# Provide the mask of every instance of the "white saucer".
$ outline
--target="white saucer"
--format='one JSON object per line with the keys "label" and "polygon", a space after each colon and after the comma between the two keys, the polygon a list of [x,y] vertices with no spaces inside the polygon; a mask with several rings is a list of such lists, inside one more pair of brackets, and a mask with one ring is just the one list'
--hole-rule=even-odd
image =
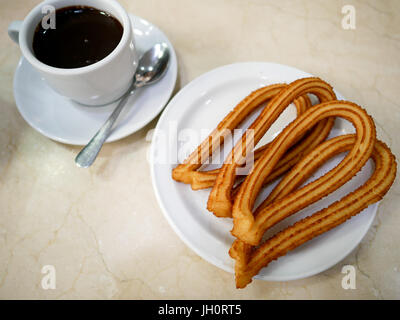
{"label": "white saucer", "polygon": [[[14,95],[17,107],[23,118],[35,129],[44,135],[54,140],[64,143],[76,145],[86,145],[108,117],[118,102],[100,107],[83,106],[57,94],[41,77],[25,59],[21,58],[16,70],[14,78]],[[106,142],[112,142],[127,136],[142,128],[158,115],[168,101],[174,89],[177,75],[177,59],[172,45],[162,31],[148,21],[130,14],[134,30],[136,46],[140,55],[158,42],[166,42],[171,50],[171,60],[167,72],[160,81],[150,86],[139,89],[129,100],[122,113],[119,120]]]}
{"label": "white saucer", "polygon": [[[188,146],[181,138],[176,146],[166,146],[166,141],[178,141],[177,134],[186,128],[187,137],[196,132],[205,137],[233,107],[250,92],[262,86],[274,83],[291,82],[299,78],[312,76],[296,68],[270,63],[239,63],[221,67],[211,71],[194,80],[182,89],[170,102],[159,119],[151,149],[151,166],[152,180],[158,202],[168,222],[183,241],[201,257],[218,267],[230,272],[234,271],[234,262],[227,253],[234,239],[230,232],[233,220],[216,217],[205,208],[210,189],[194,191],[188,185],[174,181],[171,177],[171,170],[177,165],[168,161],[161,163],[155,159],[162,160],[161,156],[173,150],[187,149],[188,153],[196,148],[201,139]],[[310,241],[285,255],[262,270],[256,278],[271,281],[285,281],[308,277],[328,269],[346,257],[360,242],[370,227],[374,219],[379,204],[375,203],[345,223]],[[364,183],[370,176],[374,168],[372,160],[369,160],[362,170],[350,181],[333,193],[283,221],[266,232],[268,237],[291,224],[329,205]],[[263,143],[270,141],[290,122],[297,116],[294,106],[289,106],[263,138]],[[330,137],[354,132],[354,128],[348,121],[337,118]],[[314,174],[315,179],[335,167],[344,156],[342,154],[331,159]],[[258,114],[253,114],[246,122],[248,126]],[[263,191],[263,198],[272,190],[271,186]],[[337,93],[338,99],[344,98]],[[163,131],[166,135],[160,135]]]}

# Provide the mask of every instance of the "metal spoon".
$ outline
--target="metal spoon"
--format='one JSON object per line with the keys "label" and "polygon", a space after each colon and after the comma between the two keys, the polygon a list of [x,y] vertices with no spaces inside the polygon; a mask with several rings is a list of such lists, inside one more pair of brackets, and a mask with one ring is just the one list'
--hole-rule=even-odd
{"label": "metal spoon", "polygon": [[135,89],[151,84],[159,80],[165,72],[167,68],[170,56],[169,49],[165,43],[159,43],[154,46],[143,54],[139,61],[132,85],[122,97],[119,103],[110,116],[96,134],[84,148],[79,153],[75,159],[75,163],[80,167],[87,168],[94,162],[103,144],[110,134],[114,124],[128,99],[135,91]]}

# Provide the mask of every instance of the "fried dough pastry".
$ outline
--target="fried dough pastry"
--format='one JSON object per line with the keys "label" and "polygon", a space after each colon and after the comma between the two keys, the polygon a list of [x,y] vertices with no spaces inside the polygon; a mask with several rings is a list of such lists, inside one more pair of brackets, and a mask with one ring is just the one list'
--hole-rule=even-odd
{"label": "fried dough pastry", "polygon": [[[288,86],[285,84],[274,84],[259,89],[253,92],[241,101],[218,125],[212,132],[189,156],[184,162],[173,169],[172,176],[174,180],[185,183],[190,184],[193,190],[208,188],[213,186],[220,170],[218,169],[207,171],[196,171],[205,163],[209,160],[215,150],[223,144],[226,137],[236,128],[255,110],[261,105],[272,99],[283,89]],[[277,177],[281,175],[293,166],[304,152],[326,139],[333,125],[333,121],[326,121],[319,124],[311,130],[306,139],[304,139],[289,153],[283,157],[277,165],[276,172]],[[311,105],[311,101],[307,95],[303,95],[293,101],[297,111],[297,115],[304,113]],[[259,148],[254,151],[254,160],[256,161],[263,152],[268,148],[269,144]],[[268,103],[265,108],[269,108]],[[259,121],[258,117],[255,122]]]}
{"label": "fried dough pastry", "polygon": [[[371,117],[360,107],[353,103],[345,101],[330,101],[312,107],[286,127],[276,138],[273,143],[257,162],[243,183],[235,199],[233,210],[233,224],[232,235],[249,244],[258,245],[265,231],[281,220],[317,201],[335,190],[353,177],[359,171],[369,158],[373,149],[376,137],[374,123]],[[291,140],[302,134],[321,120],[333,116],[342,117],[352,123],[356,130],[356,141],[351,151],[336,167],[323,176],[289,195],[283,199],[274,202],[259,211],[255,218],[252,212],[253,205],[265,179],[270,173],[279,159],[291,144]],[[301,178],[301,171],[296,174]],[[307,158],[312,157],[308,154]]]}
{"label": "fried dough pastry", "polygon": [[[264,183],[266,184],[276,179],[286,172],[295,164],[296,164],[303,154],[307,154],[311,150],[327,138],[333,125],[333,121],[323,121],[319,123],[296,144],[285,155],[278,163],[275,168],[274,171],[267,179]],[[204,170],[202,175],[197,175],[193,176],[192,188],[195,190],[208,188],[212,188],[220,171],[220,168],[215,170],[205,171]],[[267,144],[254,150],[254,161],[256,162],[261,156],[264,151],[269,147],[271,143]],[[301,105],[303,105],[301,97],[295,100],[295,104],[297,108],[297,115],[304,113],[299,111]],[[232,192],[234,194],[238,191],[240,184],[235,186]],[[311,103],[306,103],[308,109],[311,105]]]}
{"label": "fried dough pastry", "polygon": [[[297,150],[293,150],[291,154],[285,155],[277,165],[282,173],[286,172],[286,171],[293,166],[296,155],[300,154],[304,149],[312,143],[315,143],[315,140],[325,139],[329,133],[330,129],[326,126],[319,125],[311,132],[315,133],[313,135],[309,134],[310,138],[306,141],[303,141],[301,145],[298,146]],[[204,171],[198,171],[193,173],[192,176],[191,186],[193,190],[197,190],[202,189],[214,187],[213,186],[220,170],[220,168],[212,170]],[[297,116],[304,113],[312,105],[309,97],[306,95],[300,97],[294,101],[294,104],[297,112]],[[269,145],[269,143],[256,149],[252,155],[254,157],[254,161],[256,161],[266,149]],[[247,97],[249,103],[252,98]]]}
{"label": "fried dough pastry", "polygon": [[[271,174],[267,176],[263,183],[263,187],[264,186],[274,181],[281,176],[295,165],[303,156],[307,154],[327,138],[331,130],[334,121],[320,121],[306,136],[291,148],[288,151],[282,159],[278,163]],[[254,157],[255,161],[257,161],[265,150],[270,144],[268,144],[256,150]],[[234,186],[232,193],[232,198],[234,199],[238,192],[242,183],[242,181]]]}
{"label": "fried dough pastry", "polygon": [[[370,157],[375,161],[375,171],[366,183],[340,200],[283,230],[270,238],[257,248],[240,240],[235,240],[229,252],[231,256],[235,261],[235,275],[237,288],[244,288],[260,270],[268,265],[271,261],[275,260],[308,241],[346,221],[366,208],[371,204],[381,200],[391,186],[396,176],[396,163],[395,158],[388,147],[382,142],[377,139]],[[333,156],[342,152],[354,149],[358,139],[357,135],[345,135],[328,140],[315,149],[308,157],[302,159],[274,190],[265,201],[266,205],[282,199],[293,191],[311,175],[316,169]]]}
{"label": "fried dough pastry", "polygon": [[[276,95],[247,130],[253,130],[253,139],[248,139],[245,134],[235,146],[225,161],[219,172],[212,190],[208,198],[207,209],[219,217],[232,217],[232,191],[236,177],[236,169],[244,163],[246,159],[247,151],[252,145],[256,145],[265,133],[289,104],[295,99],[308,93],[316,95],[320,102],[325,102],[335,100],[336,96],[331,86],[325,82],[318,78],[305,78],[294,81]],[[321,126],[326,126],[330,129],[334,121],[334,117],[326,118]],[[305,133],[304,131],[302,135],[298,135],[295,139],[291,140],[289,147],[298,141]],[[271,147],[265,148],[270,151]],[[261,184],[266,180],[262,179]],[[278,164],[274,162],[274,167]],[[272,142],[271,146],[276,143]]]}
{"label": "fried dough pastry", "polygon": [[196,176],[201,176],[205,173],[196,171],[207,161],[215,150],[223,143],[225,138],[247,118],[257,107],[271,99],[287,86],[284,84],[275,84],[261,88],[251,93],[238,104],[218,125],[211,133],[188,157],[182,164],[180,164],[172,170],[172,176],[174,180],[192,185],[193,177]]}

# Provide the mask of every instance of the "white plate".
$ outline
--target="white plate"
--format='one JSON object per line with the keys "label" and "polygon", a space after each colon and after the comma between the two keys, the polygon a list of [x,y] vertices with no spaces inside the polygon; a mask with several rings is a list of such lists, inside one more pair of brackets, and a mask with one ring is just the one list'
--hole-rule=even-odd
{"label": "white plate", "polygon": [[[16,70],[14,78],[14,95],[18,109],[25,120],[35,129],[44,135],[54,140],[64,143],[76,145],[86,145],[115,108],[118,102],[100,107],[83,106],[57,94],[41,77],[26,60],[22,57]],[[177,75],[177,59],[172,45],[162,31],[148,21],[130,14],[134,30],[136,46],[140,56],[157,42],[166,42],[171,50],[171,60],[167,72],[160,81],[150,86],[139,89],[128,101],[112,133],[108,138],[107,142],[115,141],[131,134],[142,128],[158,115],[167,103],[174,89]]]}
{"label": "white plate", "polygon": [[[172,129],[175,127],[179,131],[186,128],[204,132],[205,127],[210,132],[235,105],[252,90],[273,83],[284,82],[288,83],[299,78],[312,76],[304,72],[287,66],[269,63],[239,63],[218,68],[205,74],[194,80],[182,89],[169,103],[158,122],[156,132],[169,132],[170,143],[178,140]],[[166,148],[167,143],[157,133],[153,140],[151,151],[151,168],[152,180],[158,202],[166,218],[174,230],[187,245],[200,256],[211,263],[229,272],[233,272],[234,263],[227,253],[234,239],[230,233],[233,220],[217,218],[211,213],[207,211],[206,206],[209,190],[192,191],[189,185],[176,182],[171,178],[171,170],[176,165],[170,162],[162,163],[159,156],[176,148],[170,145]],[[374,218],[378,204],[374,204],[349,221],[290,252],[262,270],[256,278],[273,281],[285,281],[308,277],[326,270],[340,261],[355,248],[367,232]],[[340,198],[367,180],[374,168],[371,159],[358,175],[334,193],[282,222],[267,232],[267,236],[320,209]],[[263,139],[264,143],[276,136],[284,126],[295,118],[295,108],[290,106]],[[345,120],[337,119],[330,137],[354,132],[352,125]],[[317,177],[334,167],[345,155],[341,155],[332,159],[313,176]],[[197,142],[191,144],[191,151],[197,146]],[[263,192],[264,195],[271,190],[271,187]],[[247,125],[257,116],[253,115]],[[184,147],[178,144],[177,150]],[[344,98],[338,93],[339,100]]]}

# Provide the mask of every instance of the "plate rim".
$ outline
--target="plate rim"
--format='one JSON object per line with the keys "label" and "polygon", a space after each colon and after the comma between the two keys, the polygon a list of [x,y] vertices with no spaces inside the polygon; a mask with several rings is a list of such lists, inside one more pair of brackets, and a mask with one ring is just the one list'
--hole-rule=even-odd
{"label": "plate rim", "polygon": [[[214,256],[210,255],[194,246],[188,238],[182,233],[168,213],[168,211],[161,199],[160,191],[157,187],[154,159],[156,146],[155,139],[152,139],[149,156],[150,169],[151,179],[157,202],[165,218],[170,226],[178,236],[185,244],[189,248],[206,261],[219,268],[230,273],[234,273],[234,271],[221,262],[222,260],[217,261]],[[380,201],[372,205],[373,207],[370,220],[365,225],[365,232],[360,234],[360,236],[335,259],[329,261],[318,268],[312,269],[310,271],[301,273],[291,277],[280,276],[268,277],[258,275],[254,276],[253,279],[278,282],[279,281],[292,281],[307,278],[321,273],[325,271],[339,263],[355,250],[367,234],[376,218]],[[199,81],[203,78],[205,78],[224,69],[239,66],[243,66],[247,64],[271,66],[271,65],[288,68],[314,76],[306,72],[291,66],[270,62],[248,61],[250,62],[241,62],[229,64],[217,67],[198,76],[181,88],[177,94],[172,98],[164,109],[160,117],[154,130],[157,131],[167,116],[169,110],[182,95]]]}
{"label": "plate rim", "polygon": [[[166,35],[158,26],[141,17],[128,12],[129,18],[134,20],[139,19],[155,28],[161,35],[167,43],[170,49],[171,59],[168,72],[172,72],[171,89],[165,100],[165,102],[161,103],[159,108],[155,110],[153,115],[148,118],[147,120],[140,123],[131,130],[127,130],[127,132],[114,136],[111,134],[104,143],[111,143],[125,138],[142,129],[158,116],[160,114],[170,101],[176,85],[178,69],[178,65],[177,56],[174,48],[168,37]],[[88,141],[84,143],[74,139],[70,139],[54,135],[47,132],[42,127],[38,126],[31,121],[29,117],[27,117],[24,111],[24,108],[20,106],[17,90],[17,74],[22,64],[26,59],[21,55],[14,72],[13,79],[13,93],[15,104],[19,113],[26,122],[35,130],[44,136],[54,141],[73,146],[82,146],[86,145]],[[135,24],[133,24],[133,30],[135,30]]]}

